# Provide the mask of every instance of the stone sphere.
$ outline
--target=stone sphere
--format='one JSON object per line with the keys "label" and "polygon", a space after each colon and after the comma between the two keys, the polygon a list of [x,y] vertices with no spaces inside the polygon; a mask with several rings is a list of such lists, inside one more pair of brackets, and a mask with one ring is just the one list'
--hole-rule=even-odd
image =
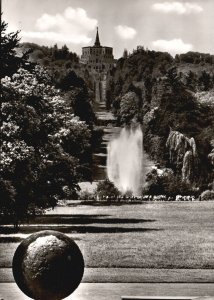
{"label": "stone sphere", "polygon": [[31,235],[20,243],[13,257],[13,275],[16,282],[20,289],[29,297],[38,300],[57,300],[62,299],[68,296],[77,288],[81,281],[84,271],[84,262],[82,254],[76,243],[69,237],[57,231],[45,230],[46,231],[41,231]]}

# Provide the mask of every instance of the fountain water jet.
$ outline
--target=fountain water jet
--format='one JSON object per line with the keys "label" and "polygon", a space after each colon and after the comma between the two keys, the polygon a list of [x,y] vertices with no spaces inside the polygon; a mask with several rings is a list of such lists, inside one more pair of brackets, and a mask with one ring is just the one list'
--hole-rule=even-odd
{"label": "fountain water jet", "polygon": [[141,194],[142,181],[143,175],[143,136],[141,126],[135,127],[129,128],[123,128],[120,133],[118,137],[109,142],[107,149],[107,175],[109,180],[113,182],[116,187],[124,194],[129,191],[131,191],[135,197],[136,196]]}

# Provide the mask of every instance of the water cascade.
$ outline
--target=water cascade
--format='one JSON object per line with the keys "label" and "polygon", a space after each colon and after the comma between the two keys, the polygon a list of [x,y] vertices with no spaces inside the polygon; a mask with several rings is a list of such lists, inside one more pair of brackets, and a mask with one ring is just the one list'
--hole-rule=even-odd
{"label": "water cascade", "polygon": [[113,182],[116,187],[124,194],[129,191],[133,193],[136,196],[141,194],[142,183],[143,177],[143,137],[142,130],[140,126],[137,127],[133,128],[123,128],[118,136],[108,143],[107,150],[107,175],[109,180]]}

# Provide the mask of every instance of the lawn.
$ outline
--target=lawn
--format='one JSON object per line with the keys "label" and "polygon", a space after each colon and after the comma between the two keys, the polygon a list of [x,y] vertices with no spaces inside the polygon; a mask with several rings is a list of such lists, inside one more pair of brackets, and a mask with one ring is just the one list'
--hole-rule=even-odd
{"label": "lawn", "polygon": [[18,234],[8,234],[8,228],[1,228],[0,241],[0,267],[10,267],[13,254],[20,240],[28,234],[32,232],[44,229],[52,229],[62,231],[75,239],[82,251],[85,259],[86,267],[91,268],[141,268],[174,269],[214,269],[214,224],[213,220],[214,212],[214,202],[163,202],[145,203],[133,205],[129,204],[121,205],[102,206],[72,205],[68,207],[57,207],[54,211],[49,211],[47,215],[37,218],[33,225],[26,224],[22,226]]}

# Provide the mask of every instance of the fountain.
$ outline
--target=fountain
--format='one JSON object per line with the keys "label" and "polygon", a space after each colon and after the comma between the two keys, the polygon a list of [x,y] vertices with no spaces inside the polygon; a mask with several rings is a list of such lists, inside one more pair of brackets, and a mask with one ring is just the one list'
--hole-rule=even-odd
{"label": "fountain", "polygon": [[119,136],[115,138],[108,143],[107,150],[107,175],[109,180],[112,181],[122,194],[124,194],[129,191],[135,196],[137,196],[141,194],[142,183],[143,179],[143,136],[141,126],[133,127],[129,128],[123,128],[120,132]]}

